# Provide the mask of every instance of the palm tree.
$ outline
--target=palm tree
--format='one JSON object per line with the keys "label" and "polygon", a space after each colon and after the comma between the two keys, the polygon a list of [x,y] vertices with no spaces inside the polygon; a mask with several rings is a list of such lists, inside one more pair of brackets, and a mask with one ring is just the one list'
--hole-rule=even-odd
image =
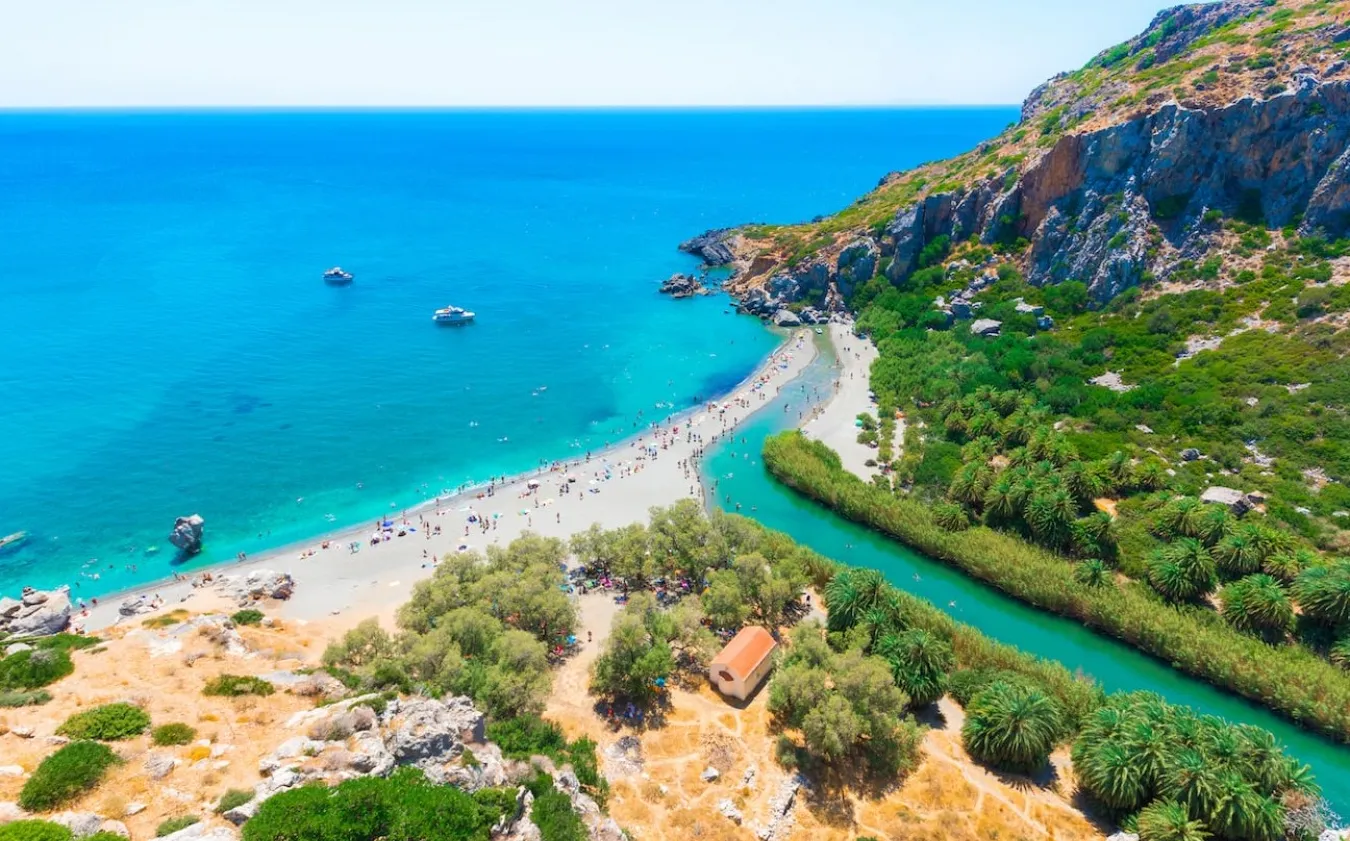
{"label": "palm tree", "polygon": [[1325,565],[1312,567],[1300,573],[1294,584],[1294,594],[1304,613],[1311,618],[1334,627],[1343,625],[1350,621],[1350,559],[1341,559]]}
{"label": "palm tree", "polygon": [[1130,486],[1132,475],[1132,465],[1130,457],[1122,451],[1116,451],[1105,460],[1103,466],[1105,475],[1114,488],[1118,492]]}
{"label": "palm tree", "polygon": [[1194,497],[1182,497],[1167,504],[1158,515],[1156,530],[1164,536],[1196,538],[1202,533],[1201,525],[1206,506]]}
{"label": "palm tree", "polygon": [[1105,586],[1112,581],[1112,573],[1109,567],[1099,559],[1090,559],[1079,562],[1075,567],[1074,571],[1075,579],[1080,583],[1090,587],[1096,588]]}
{"label": "palm tree", "polygon": [[1144,808],[1139,814],[1136,822],[1139,841],[1205,841],[1210,835],[1200,821],[1192,820],[1186,808],[1179,803],[1159,800]]}
{"label": "palm tree", "polygon": [[1005,472],[998,475],[992,482],[986,493],[982,502],[986,516],[993,520],[1005,522],[1013,518],[1021,507],[1015,487],[1009,472]]}
{"label": "palm tree", "polygon": [[1250,839],[1254,837],[1252,833],[1258,822],[1257,813],[1260,809],[1261,798],[1257,793],[1254,786],[1236,770],[1225,770],[1219,774],[1214,808],[1210,814],[1209,825],[1218,834],[1227,838]]}
{"label": "palm tree", "polygon": [[1182,538],[1155,553],[1149,560],[1147,573],[1150,582],[1159,593],[1169,600],[1176,602],[1193,600],[1210,592],[1214,587],[1216,579],[1213,559],[1201,542],[1191,538]]}
{"label": "palm tree", "polygon": [[877,603],[886,586],[884,578],[879,571],[870,569],[846,569],[837,573],[826,586],[824,596],[828,617],[828,628],[832,631],[845,631],[858,624]]}
{"label": "palm tree", "polygon": [[1020,447],[1025,445],[1031,437],[1032,425],[1027,419],[1024,412],[1018,410],[1004,418],[1000,428],[1006,446]]}
{"label": "palm tree", "polygon": [[1063,487],[1039,492],[1033,496],[1027,506],[1026,519],[1034,535],[1048,545],[1057,546],[1064,544],[1070,536],[1070,529],[1075,520],[1077,510],[1072,496]]}
{"label": "palm tree", "polygon": [[1260,568],[1263,558],[1261,550],[1251,535],[1245,530],[1239,530],[1223,538],[1212,551],[1219,570],[1230,577],[1238,577],[1248,575],[1255,572]]}
{"label": "palm tree", "polygon": [[983,411],[970,419],[967,424],[967,432],[973,438],[988,437],[999,433],[1002,419],[995,413],[991,411]]}
{"label": "palm tree", "polygon": [[990,437],[980,437],[969,442],[961,450],[962,461],[967,463],[976,462],[987,463],[997,452],[997,443]]}
{"label": "palm tree", "polygon": [[1074,461],[1064,466],[1061,472],[1064,484],[1081,506],[1086,506],[1105,492],[1106,488],[1106,483],[1097,466],[1080,461]]}
{"label": "palm tree", "polygon": [[1148,459],[1137,466],[1133,471],[1131,479],[1133,486],[1143,491],[1156,491],[1166,486],[1169,480],[1166,468],[1158,459]]}
{"label": "palm tree", "polygon": [[924,629],[913,629],[906,632],[884,636],[878,645],[877,653],[889,662],[896,685],[908,694],[914,706],[925,706],[934,702],[945,693],[947,676],[956,663],[950,644]]}
{"label": "palm tree", "polygon": [[1329,651],[1329,658],[1332,663],[1346,670],[1350,670],[1350,634],[1340,638],[1336,643],[1332,645]]}
{"label": "palm tree", "polygon": [[996,681],[972,699],[962,731],[963,745],[973,757],[996,766],[1016,770],[1033,770],[1045,764],[1061,729],[1061,715],[1057,703],[1039,689]]}
{"label": "palm tree", "polygon": [[1214,546],[1235,529],[1236,522],[1229,510],[1224,505],[1205,505],[1202,512],[1195,520],[1196,537],[1201,540],[1208,546]]}
{"label": "palm tree", "polygon": [[1091,742],[1081,738],[1075,744],[1073,752],[1073,767],[1081,785],[1111,810],[1123,812],[1134,811],[1147,800],[1148,792],[1141,777],[1141,767],[1126,746],[1114,741]]}
{"label": "palm tree", "polygon": [[1206,816],[1211,813],[1217,798],[1217,771],[1199,750],[1192,748],[1184,748],[1175,753],[1164,772],[1164,791],[1186,806],[1191,816]]}
{"label": "palm tree", "polygon": [[1267,557],[1262,565],[1262,571],[1278,579],[1287,584],[1295,580],[1301,571],[1317,563],[1317,554],[1305,549],[1299,549],[1292,552],[1278,552]]}
{"label": "palm tree", "polygon": [[1007,453],[1009,465],[1014,468],[1028,468],[1037,461],[1026,447],[1017,447]]}
{"label": "palm tree", "polygon": [[1223,616],[1234,628],[1259,635],[1271,641],[1283,640],[1294,626],[1295,617],[1291,601],[1278,581],[1270,575],[1256,574],[1243,578],[1224,587],[1221,593]]}
{"label": "palm tree", "polygon": [[953,479],[948,492],[948,496],[955,501],[974,506],[981,504],[991,479],[989,468],[983,462],[971,462],[962,466]]}
{"label": "palm tree", "polygon": [[949,532],[962,531],[970,527],[970,520],[965,508],[958,504],[947,502],[937,502],[931,506],[933,520],[938,527]]}

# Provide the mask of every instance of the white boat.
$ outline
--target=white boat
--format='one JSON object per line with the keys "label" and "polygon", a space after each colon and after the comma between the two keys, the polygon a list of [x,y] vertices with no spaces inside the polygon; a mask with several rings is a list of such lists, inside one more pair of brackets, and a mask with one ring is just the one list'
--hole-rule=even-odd
{"label": "white boat", "polygon": [[440,324],[453,325],[466,324],[472,321],[475,317],[475,313],[456,306],[448,306],[444,308],[436,310],[433,315],[433,321]]}
{"label": "white boat", "polygon": [[354,276],[350,273],[345,271],[340,267],[334,267],[324,272],[323,277],[324,282],[330,285],[346,285],[352,282]]}
{"label": "white boat", "polygon": [[19,531],[6,536],[0,539],[0,550],[16,545],[24,541],[28,536],[26,531]]}

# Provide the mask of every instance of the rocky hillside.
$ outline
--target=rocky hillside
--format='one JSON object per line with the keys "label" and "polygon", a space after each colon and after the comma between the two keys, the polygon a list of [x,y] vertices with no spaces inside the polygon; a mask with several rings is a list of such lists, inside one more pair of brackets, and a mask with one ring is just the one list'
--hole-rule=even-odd
{"label": "rocky hillside", "polygon": [[1085,282],[1094,300],[1105,301],[1126,288],[1169,276],[1223,246],[1224,218],[1336,239],[1350,231],[1350,0],[1226,0],[1163,10],[1142,35],[1099,54],[1080,70],[1053,78],[1030,94],[1017,125],[962,156],[884,177],[876,189],[834,216],[805,225],[752,227],[710,232],[682,246],[712,264],[734,267],[728,287],[751,313],[768,314],[795,302],[841,309],[857,287],[880,272],[897,284],[952,244],[975,238],[1019,264],[1029,282],[1038,286],[1074,279]]}

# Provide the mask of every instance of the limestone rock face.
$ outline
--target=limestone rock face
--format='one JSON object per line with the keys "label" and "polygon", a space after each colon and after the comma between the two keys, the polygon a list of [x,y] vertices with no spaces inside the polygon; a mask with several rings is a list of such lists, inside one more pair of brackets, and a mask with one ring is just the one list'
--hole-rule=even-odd
{"label": "limestone rock face", "polygon": [[880,255],[880,248],[872,239],[860,238],[847,245],[840,253],[836,265],[836,282],[839,292],[846,297],[850,296],[856,287],[872,279],[876,272]]}
{"label": "limestone rock face", "polygon": [[168,538],[169,542],[186,555],[195,555],[201,551],[204,528],[204,520],[198,513],[184,517],[178,517],[175,522],[174,527]]}
{"label": "limestone rock face", "polygon": [[92,835],[100,830],[103,820],[99,815],[88,812],[74,812],[68,811],[60,813],[48,818],[51,822],[56,823],[69,829],[75,839],[81,839]]}
{"label": "limestone rock face", "polygon": [[731,264],[735,259],[735,254],[726,242],[726,238],[730,232],[726,229],[710,230],[683,243],[679,246],[679,250],[703,259],[708,266],[722,266]]}
{"label": "limestone rock face", "polygon": [[801,318],[795,313],[788,309],[784,308],[779,310],[773,317],[773,321],[776,326],[785,327],[794,327],[801,326],[802,322]]}

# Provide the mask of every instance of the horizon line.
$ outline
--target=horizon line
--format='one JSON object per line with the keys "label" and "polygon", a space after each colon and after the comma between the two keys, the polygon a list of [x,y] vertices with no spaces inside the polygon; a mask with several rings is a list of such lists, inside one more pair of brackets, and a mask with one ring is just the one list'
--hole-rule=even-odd
{"label": "horizon line", "polygon": [[969,110],[995,108],[1020,108],[1022,103],[865,103],[787,104],[657,104],[461,105],[380,105],[345,104],[338,105],[266,104],[208,104],[196,105],[174,104],[52,105],[0,105],[0,114],[46,113],[164,113],[204,112],[283,113],[418,112],[506,112],[695,111],[829,111],[852,110]]}

